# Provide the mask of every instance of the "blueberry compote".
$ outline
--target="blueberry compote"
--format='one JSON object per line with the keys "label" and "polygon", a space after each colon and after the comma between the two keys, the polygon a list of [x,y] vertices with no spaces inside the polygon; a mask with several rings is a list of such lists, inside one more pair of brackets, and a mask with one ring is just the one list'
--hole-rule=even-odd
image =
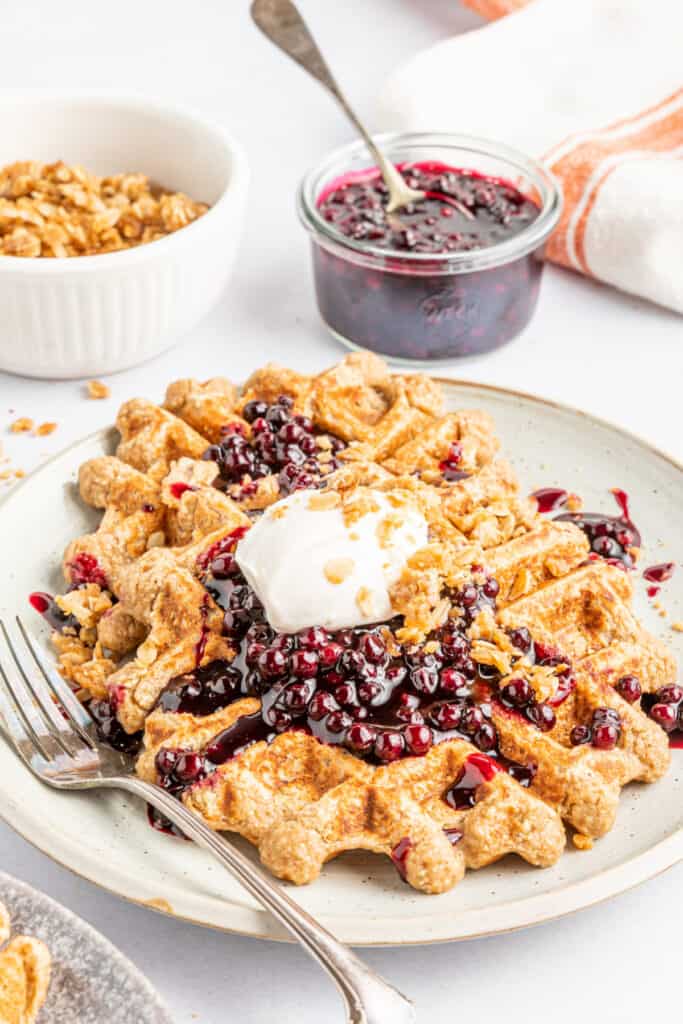
{"label": "blueberry compote", "polygon": [[341,234],[358,241],[365,241],[388,251],[440,254],[467,251],[489,247],[517,235],[539,216],[539,207],[509,182],[468,170],[457,169],[436,161],[397,164],[407,184],[426,193],[425,198],[405,206],[394,214],[386,214],[388,191],[378,169],[374,168],[347,175],[328,186],[318,200],[319,213]]}
{"label": "blueberry compote", "polygon": [[529,664],[557,668],[557,684],[554,696],[546,701],[538,701],[530,684],[521,676],[508,679],[506,683],[497,689],[496,699],[498,704],[510,712],[519,714],[542,731],[549,731],[555,726],[556,720],[555,708],[563,702],[575,688],[575,682],[570,661],[556,648],[549,645],[534,641],[528,629],[521,627],[510,631],[509,635],[512,643],[520,652]]}
{"label": "blueberry compote", "polygon": [[424,361],[484,352],[506,343],[526,325],[535,307],[542,266],[537,253],[518,250],[522,255],[507,257],[507,262],[472,271],[449,260],[453,254],[474,253],[514,239],[534,222],[541,212],[537,204],[508,181],[432,161],[397,165],[409,185],[426,192],[425,198],[390,215],[386,213],[387,190],[377,168],[341,176],[318,197],[318,212],[340,237],[351,242],[344,257],[319,244],[313,247],[314,269],[319,309],[331,329],[353,344],[399,358]]}
{"label": "blueberry compote", "polygon": [[578,724],[572,728],[570,735],[570,741],[573,746],[588,744],[602,750],[611,750],[616,746],[620,738],[622,729],[621,717],[617,711],[609,707],[599,707],[594,709],[589,724]]}
{"label": "blueberry compote", "polygon": [[[420,645],[398,645],[392,631],[400,622],[333,631],[315,626],[293,635],[276,633],[267,622],[260,602],[243,577],[234,556],[242,527],[213,547],[198,565],[206,588],[224,612],[224,631],[239,652],[234,664],[217,661],[173,681],[160,697],[159,706],[167,711],[206,715],[247,695],[260,697],[261,711],[240,717],[200,751],[162,750],[156,762],[161,784],[174,793],[211,775],[215,768],[260,739],[269,741],[282,732],[300,729],[327,744],[339,745],[374,764],[386,764],[404,757],[425,755],[437,742],[456,737],[465,738],[524,785],[530,785],[536,767],[509,762],[500,756],[499,737],[492,717],[493,702],[508,713],[521,715],[541,730],[552,729],[556,716],[550,703],[538,702],[528,684],[520,678],[499,687],[500,675],[494,668],[474,662],[466,630],[482,607],[494,607],[499,585],[479,570],[470,582],[449,595],[460,610],[460,618],[439,628]],[[570,693],[574,683],[568,663],[554,650],[535,643],[523,628],[510,634],[513,643],[528,662],[565,667],[554,703],[558,703]]]}
{"label": "blueberry compote", "polygon": [[[683,686],[676,684],[668,684],[651,693],[643,693],[639,678],[631,673],[618,679],[614,685],[615,689],[624,700],[631,704],[640,701],[641,709],[660,726],[668,734],[670,746],[679,748],[683,748]],[[618,712],[610,708],[596,708],[589,723],[576,725],[572,730],[570,740],[573,745],[590,743],[600,749],[611,749],[616,746],[621,735],[622,723]]]}
{"label": "blueberry compote", "polygon": [[202,458],[217,462],[219,475],[214,485],[224,490],[229,490],[232,497],[242,501],[253,495],[256,489],[255,480],[277,473],[281,496],[285,496],[299,489],[311,489],[321,486],[325,476],[338,467],[336,455],[345,445],[338,437],[327,434],[322,447],[319,440],[321,436],[307,416],[294,414],[292,397],[282,394],[272,405],[260,400],[249,401],[243,410],[243,417],[250,426],[248,436],[242,422],[230,423],[223,428],[221,442],[211,445],[205,452]]}
{"label": "blueberry compote", "polygon": [[165,689],[159,701],[159,706],[165,711],[188,713],[199,716],[208,715],[225,706],[241,694],[242,673],[236,668],[220,659],[197,669],[193,673],[177,677]]}

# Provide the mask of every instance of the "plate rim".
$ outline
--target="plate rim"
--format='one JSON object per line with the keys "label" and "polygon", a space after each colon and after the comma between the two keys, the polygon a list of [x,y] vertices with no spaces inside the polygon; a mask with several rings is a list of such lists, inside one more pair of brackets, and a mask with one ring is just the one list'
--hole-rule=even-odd
{"label": "plate rim", "polygon": [[[564,886],[560,889],[500,904],[477,914],[497,913],[515,918],[509,923],[490,928],[475,928],[453,935],[440,928],[438,934],[420,938],[382,939],[358,939],[345,934],[344,918],[330,914],[318,915],[344,941],[360,948],[384,948],[438,944],[504,934],[551,921],[596,905],[633,888],[673,867],[683,859],[683,825],[675,831],[625,862],[604,869],[596,875]],[[59,859],[49,848],[48,838],[25,831],[10,820],[9,806],[0,808],[0,819],[32,846],[75,875],[128,902],[198,926],[251,938],[292,943],[296,941],[287,934],[273,929],[273,920],[266,910],[226,902],[233,917],[242,918],[241,924],[219,924],[159,906],[157,897],[150,891],[148,899],[143,899],[104,883],[97,876],[97,864],[93,863],[89,873]],[[605,428],[636,444],[650,455],[662,460],[683,476],[683,463],[638,434],[607,419],[567,403],[521,390],[456,378],[428,375],[446,388],[486,392],[531,403],[579,418],[601,428]],[[79,447],[101,440],[103,444],[115,435],[115,427],[111,425],[94,431],[76,440],[41,463],[0,499],[0,510],[49,466]],[[413,918],[414,925],[430,917],[427,911]],[[540,908],[555,901],[556,907],[545,912]],[[585,898],[594,887],[605,890]],[[295,886],[286,886],[289,893],[295,892]],[[475,912],[465,911],[466,917]]]}
{"label": "plate rim", "polygon": [[[10,885],[38,904],[38,910],[43,911],[47,908],[58,916],[70,927],[77,927],[79,936],[85,936],[100,952],[104,952],[122,968],[144,994],[151,1008],[159,1014],[159,1021],[173,1024],[170,1011],[160,994],[146,975],[126,954],[98,929],[80,915],[47,893],[25,881],[0,869],[0,897],[4,899],[2,891],[3,885]],[[50,1010],[47,1002],[45,1009]]]}

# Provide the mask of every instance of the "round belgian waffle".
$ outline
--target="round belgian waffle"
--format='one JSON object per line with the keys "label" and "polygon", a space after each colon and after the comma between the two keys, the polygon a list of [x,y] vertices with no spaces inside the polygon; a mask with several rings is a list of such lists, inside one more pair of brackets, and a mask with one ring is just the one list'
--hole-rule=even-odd
{"label": "round belgian waffle", "polygon": [[[407,881],[422,892],[445,892],[465,874],[512,851],[539,867],[556,862],[565,847],[564,819],[586,845],[613,827],[621,788],[629,781],[655,782],[670,765],[666,734],[633,702],[627,702],[614,686],[625,676],[636,676],[644,694],[675,681],[676,663],[665,645],[644,630],[631,613],[632,585],[627,573],[601,559],[588,560],[589,542],[577,526],[540,517],[534,502],[520,496],[512,467],[496,457],[498,444],[489,415],[470,411],[442,414],[439,386],[423,376],[393,376],[375,356],[353,355],[317,378],[270,366],[254,374],[241,392],[221,377],[207,382],[179,381],[169,387],[164,408],[136,399],[123,405],[116,423],[122,438],[116,456],[93,459],[80,469],[81,496],[104,513],[98,532],[75,540],[64,555],[64,577],[75,587],[56,601],[69,626],[54,634],[62,671],[85,698],[108,699],[125,734],[145,733],[137,771],[148,780],[159,781],[161,752],[201,754],[238,721],[260,718],[263,703],[258,693],[244,694],[205,714],[167,709],[160,699],[172,682],[215,662],[233,662],[240,645],[225,627],[224,611],[205,584],[209,565],[235,531],[246,530],[259,511],[282,496],[281,473],[226,481],[211,453],[228,431],[249,437],[255,428],[247,404],[290,397],[294,413],[310,420],[318,439],[316,487],[339,495],[339,502],[360,501],[369,487],[418,503],[430,525],[430,544],[410,562],[392,594],[398,622],[391,642],[426,649],[450,622],[465,630],[478,673],[495,681],[478,698],[495,733],[495,750],[462,729],[444,734],[420,756],[404,756],[385,764],[363,758],[341,745],[327,745],[299,727],[258,739],[177,793],[214,828],[238,832],[257,845],[263,861],[278,875],[298,883],[314,880],[325,861],[345,850],[360,848],[390,855]],[[496,581],[497,597],[466,617],[456,595],[488,578]],[[524,712],[505,698],[507,684],[521,678],[533,694]],[[510,638],[526,630],[535,651],[554,651],[555,657],[529,658]],[[613,728],[612,743],[595,743],[600,724]],[[553,708],[544,720],[528,708]],[[578,744],[577,726],[590,740]]]}

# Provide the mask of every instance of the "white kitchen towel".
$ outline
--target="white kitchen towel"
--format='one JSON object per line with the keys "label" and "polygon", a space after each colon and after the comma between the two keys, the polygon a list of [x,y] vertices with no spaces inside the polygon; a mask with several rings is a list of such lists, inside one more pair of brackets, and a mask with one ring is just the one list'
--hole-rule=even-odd
{"label": "white kitchen towel", "polygon": [[442,42],[417,55],[392,75],[381,96],[381,124],[386,130],[449,130],[501,140],[542,158],[562,183],[565,199],[563,215],[546,253],[549,259],[683,313],[683,0],[467,0],[467,4],[488,18],[499,18],[493,24]]}

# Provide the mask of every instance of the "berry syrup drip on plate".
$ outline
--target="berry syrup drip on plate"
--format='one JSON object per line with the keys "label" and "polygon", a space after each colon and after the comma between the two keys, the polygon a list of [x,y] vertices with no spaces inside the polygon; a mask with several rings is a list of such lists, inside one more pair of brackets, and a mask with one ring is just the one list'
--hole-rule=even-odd
{"label": "berry syrup drip on plate", "polygon": [[667,562],[651,566],[645,569],[642,574],[644,579],[650,582],[659,584],[666,581],[672,577],[675,569],[675,563],[671,562]]}
{"label": "berry syrup drip on plate", "polygon": [[285,496],[299,489],[311,489],[321,487],[326,475],[338,468],[337,453],[346,445],[339,438],[326,434],[323,448],[318,439],[321,435],[308,417],[292,413],[293,401],[289,396],[281,395],[273,405],[257,399],[248,402],[243,410],[243,417],[251,426],[251,436],[247,437],[242,423],[226,424],[220,443],[211,445],[203,454],[203,459],[217,462],[219,475],[213,486],[226,490],[237,500],[249,498],[256,490],[255,480],[277,473],[281,495]]}
{"label": "berry syrup drip on plate", "polygon": [[641,547],[641,534],[630,518],[628,497],[624,491],[614,488],[612,492],[622,513],[616,517],[603,514],[578,512],[561,514],[554,517],[558,521],[572,522],[585,533],[590,543],[591,551],[589,558],[603,557],[609,564],[631,570],[635,564],[631,549]]}
{"label": "berry syrup drip on plate", "polygon": [[426,192],[425,198],[405,206],[395,215],[386,214],[387,190],[377,167],[348,174],[330,184],[317,200],[320,215],[341,234],[358,242],[366,242],[372,246],[403,253],[442,253],[471,251],[492,246],[517,235],[539,216],[539,207],[509,182],[472,171],[455,168],[435,160],[396,165],[409,186]]}
{"label": "berry syrup drip on plate", "polygon": [[151,805],[147,804],[147,815],[149,825],[157,831],[181,839],[189,841],[187,836],[172,822]]}
{"label": "berry syrup drip on plate", "polygon": [[653,565],[646,568],[642,574],[644,579],[651,584],[646,590],[648,597],[652,599],[658,595],[661,589],[661,584],[671,578],[675,569],[675,563],[670,562]]}
{"label": "berry syrup drip on plate", "polygon": [[561,488],[554,488],[551,487],[539,489],[530,495],[536,500],[539,513],[544,514],[558,509],[564,507],[569,497],[569,492]]}

